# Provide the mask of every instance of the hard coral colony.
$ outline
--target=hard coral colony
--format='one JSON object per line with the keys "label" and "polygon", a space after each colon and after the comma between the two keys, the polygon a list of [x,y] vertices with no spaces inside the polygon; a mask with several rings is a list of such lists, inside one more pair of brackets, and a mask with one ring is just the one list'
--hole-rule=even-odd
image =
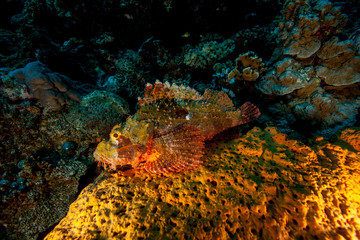
{"label": "hard coral colony", "polygon": [[243,104],[239,109],[235,109],[232,102],[224,92],[217,92],[207,89],[202,96],[192,88],[166,83],[157,82],[153,85],[148,83],[145,90],[144,98],[139,98],[140,108],[134,116],[128,118],[125,124],[115,126],[110,133],[110,139],[100,142],[93,156],[100,164],[115,170],[128,165],[132,167],[142,167],[150,173],[163,173],[178,172],[183,170],[196,168],[202,163],[201,159],[204,152],[204,141],[229,128],[252,121],[260,115],[259,108],[248,102]]}

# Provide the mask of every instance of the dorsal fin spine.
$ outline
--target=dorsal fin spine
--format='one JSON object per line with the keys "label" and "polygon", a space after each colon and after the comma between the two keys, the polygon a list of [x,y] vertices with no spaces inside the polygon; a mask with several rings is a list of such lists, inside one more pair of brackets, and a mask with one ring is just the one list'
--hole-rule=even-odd
{"label": "dorsal fin spine", "polygon": [[218,92],[208,89],[206,89],[203,95],[203,100],[205,100],[211,103],[216,104],[223,107],[227,110],[234,110],[234,105],[230,98],[229,98],[227,94],[222,91]]}
{"label": "dorsal fin spine", "polygon": [[175,84],[170,85],[170,83],[166,82],[164,84],[157,80],[154,85],[151,84],[147,84],[143,98],[138,98],[139,104],[142,106],[149,104],[156,101],[168,99],[172,99],[193,100],[200,100],[203,98],[202,97],[196,90],[189,87],[185,87],[184,85],[179,86]]}

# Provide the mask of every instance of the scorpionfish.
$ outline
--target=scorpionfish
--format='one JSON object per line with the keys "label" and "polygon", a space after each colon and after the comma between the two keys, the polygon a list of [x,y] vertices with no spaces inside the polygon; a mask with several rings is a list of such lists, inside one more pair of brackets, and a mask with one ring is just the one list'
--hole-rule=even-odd
{"label": "scorpionfish", "polygon": [[110,134],[110,138],[99,143],[94,153],[94,157],[99,164],[114,170],[126,167],[134,168],[141,167],[151,173],[165,173],[178,172],[198,167],[202,162],[202,158],[204,151],[204,141],[209,140],[217,134],[232,127],[252,121],[260,115],[260,110],[250,102],[245,103],[237,110],[228,96],[223,92],[218,92],[207,89],[202,96],[192,88],[157,81],[154,85],[147,83],[143,98],[138,99],[139,107],[136,113],[127,119],[125,123],[114,126]]}

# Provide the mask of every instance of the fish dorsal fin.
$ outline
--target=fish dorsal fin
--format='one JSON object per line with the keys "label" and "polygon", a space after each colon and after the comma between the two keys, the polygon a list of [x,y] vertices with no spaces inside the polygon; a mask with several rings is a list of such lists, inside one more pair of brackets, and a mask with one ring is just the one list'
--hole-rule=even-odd
{"label": "fish dorsal fin", "polygon": [[208,89],[206,89],[203,95],[203,100],[219,105],[223,107],[227,110],[232,110],[234,109],[234,105],[231,99],[229,98],[227,94],[222,91],[219,92]]}
{"label": "fish dorsal fin", "polygon": [[173,127],[154,136],[150,146],[151,151],[156,153],[155,157],[147,159],[144,165],[144,169],[148,172],[153,173],[163,173],[180,172],[186,170],[197,168],[202,163],[201,159],[204,153],[204,137],[202,136],[197,128],[190,126],[183,125],[179,126]]}
{"label": "fish dorsal fin", "polygon": [[186,87],[182,85],[179,86],[175,84],[170,85],[168,82],[162,83],[161,82],[157,80],[154,85],[149,83],[146,86],[143,98],[138,98],[138,99],[140,106],[143,106],[157,101],[174,99],[185,100],[201,100],[202,98],[201,96],[196,90],[189,87]]}

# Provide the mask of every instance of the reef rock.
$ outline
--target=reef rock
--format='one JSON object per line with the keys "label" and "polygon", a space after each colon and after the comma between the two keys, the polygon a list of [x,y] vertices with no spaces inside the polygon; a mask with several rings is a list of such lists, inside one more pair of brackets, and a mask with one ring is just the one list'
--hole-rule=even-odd
{"label": "reef rock", "polygon": [[[150,174],[140,170],[130,170],[113,174],[105,173],[82,191],[78,198],[71,206],[67,215],[44,239],[189,239],[355,239],[360,237],[360,222],[359,218],[360,208],[360,156],[356,151],[319,139],[316,146],[311,148],[280,133],[274,128],[259,129],[255,127],[245,135],[234,140],[212,144],[205,157],[205,164],[196,170],[164,176]],[[358,142],[350,139],[359,139],[360,133],[357,129],[346,132],[344,139],[349,145],[354,144],[353,149],[359,149]]]}
{"label": "reef rock", "polygon": [[81,101],[82,96],[90,92],[93,87],[88,84],[82,84],[71,79],[65,76],[55,72],[53,72],[43,64],[37,61],[38,62],[32,62],[28,64],[23,68],[15,70],[9,73],[9,77],[14,77],[18,80],[23,83],[28,87],[31,96],[39,100],[40,104],[46,108],[52,110],[56,111],[61,109],[64,105],[68,104],[72,101],[79,102]]}

